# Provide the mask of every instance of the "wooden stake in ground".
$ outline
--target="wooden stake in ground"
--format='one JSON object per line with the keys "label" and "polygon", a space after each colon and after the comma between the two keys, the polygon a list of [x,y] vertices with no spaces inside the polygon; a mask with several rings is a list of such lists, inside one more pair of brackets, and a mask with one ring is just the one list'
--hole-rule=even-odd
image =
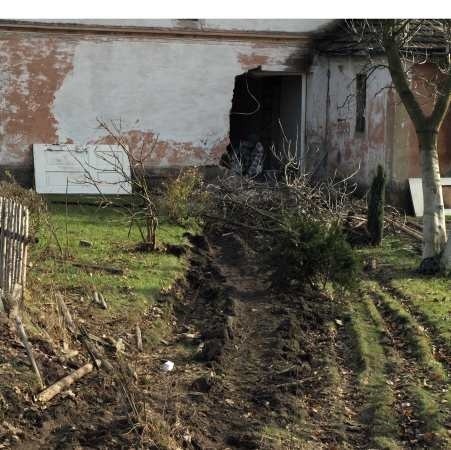
{"label": "wooden stake in ground", "polygon": [[66,389],[76,381],[80,379],[86,375],[92,372],[94,367],[92,363],[87,363],[72,373],[61,379],[38,394],[37,400],[44,403],[49,401],[57,395]]}
{"label": "wooden stake in ground", "polygon": [[7,295],[8,299],[8,312],[10,317],[15,320],[17,332],[25,348],[32,367],[37,379],[40,389],[44,389],[45,385],[44,384],[38,367],[34,356],[32,348],[30,344],[24,328],[23,324],[19,315],[19,300],[21,297],[22,290],[22,286],[16,283],[14,286],[13,293],[9,295]]}
{"label": "wooden stake in ground", "polygon": [[77,329],[69,310],[66,305],[61,294],[58,293],[56,296],[59,308],[63,316],[64,320],[66,326],[72,334],[76,335],[77,333]]}
{"label": "wooden stake in ground", "polygon": [[21,282],[23,290],[23,295],[25,288],[26,284],[27,266],[28,249],[29,229],[29,211],[27,207],[24,212],[23,223],[23,229],[24,243],[22,253],[22,265],[21,269],[22,273],[21,278]]}
{"label": "wooden stake in ground", "polygon": [[21,340],[24,345],[31,364],[34,371],[40,387],[40,389],[44,389],[45,385],[44,384],[39,370],[35,359],[33,353],[33,351],[29,342],[23,325],[19,315],[16,315],[15,319],[17,331]]}
{"label": "wooden stake in ground", "polygon": [[99,293],[100,306],[104,309],[108,309],[106,308],[108,307],[104,297],[102,293]]}
{"label": "wooden stake in ground", "polygon": [[58,294],[57,299],[59,306],[64,318],[64,322],[66,326],[76,339],[80,341],[84,345],[88,352],[93,362],[97,369],[99,369],[102,362],[104,369],[108,372],[112,373],[114,369],[112,365],[103,357],[96,347],[91,341],[87,332],[84,328],[79,329],[73,320],[69,310],[62,296]]}
{"label": "wooden stake in ground", "polygon": [[138,324],[136,326],[136,338],[138,351],[142,352],[143,350],[142,335],[141,330]]}

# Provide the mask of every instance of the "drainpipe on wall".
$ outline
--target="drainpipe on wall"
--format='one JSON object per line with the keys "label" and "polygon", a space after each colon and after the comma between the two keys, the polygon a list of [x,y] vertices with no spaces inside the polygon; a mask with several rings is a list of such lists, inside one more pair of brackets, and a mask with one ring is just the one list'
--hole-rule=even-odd
{"label": "drainpipe on wall", "polygon": [[302,76],[301,85],[301,131],[300,135],[301,139],[301,150],[300,155],[301,169],[304,174],[305,171],[305,165],[306,167],[305,158],[306,131],[306,115],[307,103],[306,99],[307,89],[307,74],[303,72]]}
{"label": "drainpipe on wall", "polygon": [[330,98],[330,80],[331,76],[330,67],[330,60],[328,57],[327,72],[327,80],[326,103],[326,110],[325,125],[324,148],[323,164],[326,177],[328,176],[328,164],[329,150],[328,146],[329,142],[329,120]]}

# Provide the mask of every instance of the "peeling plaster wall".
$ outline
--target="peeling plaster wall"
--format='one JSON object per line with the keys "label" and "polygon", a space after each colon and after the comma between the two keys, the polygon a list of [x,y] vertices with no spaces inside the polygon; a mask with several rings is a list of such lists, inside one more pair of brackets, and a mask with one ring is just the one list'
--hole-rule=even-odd
{"label": "peeling plaster wall", "polygon": [[[309,169],[320,175],[332,176],[335,172],[341,176],[346,176],[358,170],[355,178],[363,189],[367,189],[379,164],[383,164],[388,178],[390,200],[404,206],[409,206],[408,178],[421,176],[420,157],[417,138],[412,122],[394,89],[390,88],[391,78],[387,70],[383,69],[376,70],[367,81],[366,112],[366,127],[363,133],[355,132],[356,116],[356,76],[365,64],[365,60],[354,57],[337,57],[315,56],[307,78],[307,111],[306,130],[307,156]],[[451,172],[451,111],[449,111],[439,134],[439,155],[442,176],[449,176]],[[420,102],[426,113],[431,112],[431,95],[421,83],[421,77],[430,77],[433,69],[425,64],[414,68],[414,88]]]}
{"label": "peeling plaster wall", "polygon": [[2,31],[0,35],[0,63],[2,68],[0,79],[0,166],[31,166],[31,144],[36,143],[85,143],[108,142],[107,134],[97,128],[97,118],[120,122],[122,131],[136,148],[150,143],[158,136],[159,141],[152,155],[151,165],[158,167],[211,164],[217,163],[228,142],[229,116],[235,76],[261,65],[263,70],[298,72],[303,71],[304,57],[308,50],[305,43],[294,41],[247,40],[206,38],[108,35],[9,31]]}
{"label": "peeling plaster wall", "polygon": [[307,105],[306,136],[308,156],[311,170],[321,170],[331,176],[335,173],[345,176],[357,171],[356,179],[365,187],[373,175],[378,164],[387,165],[390,158],[391,147],[389,137],[389,123],[387,115],[387,91],[383,88],[390,84],[390,76],[386,70],[376,70],[367,81],[366,124],[364,132],[356,132],[356,75],[361,71],[366,61],[355,58],[330,58],[319,56],[314,59],[307,81]]}
{"label": "peeling plaster wall", "polygon": [[55,94],[61,87],[67,75],[72,69],[72,62],[74,50],[74,44],[71,40],[59,41],[53,37],[29,35],[10,35],[6,38],[3,34],[0,38],[0,65],[1,69],[0,86],[0,164],[12,165],[31,164],[31,157],[30,144],[37,142],[57,142],[58,128],[58,123],[52,112],[52,106],[55,98]]}

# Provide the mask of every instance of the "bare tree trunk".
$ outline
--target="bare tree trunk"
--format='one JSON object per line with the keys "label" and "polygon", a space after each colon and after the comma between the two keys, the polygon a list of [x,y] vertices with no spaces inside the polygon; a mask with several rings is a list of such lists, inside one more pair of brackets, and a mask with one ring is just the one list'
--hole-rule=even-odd
{"label": "bare tree trunk", "polygon": [[[427,117],[423,111],[409,84],[405,67],[403,66],[401,54],[396,34],[393,34],[395,21],[385,21],[383,43],[387,58],[388,67],[395,87],[415,127],[420,145],[424,207],[423,226],[423,258],[436,257],[443,253],[441,257],[441,265],[445,268],[451,268],[451,244],[447,240],[442,189],[440,183],[440,176],[437,143],[438,132],[444,119],[451,100],[451,72],[450,70],[444,82],[440,87],[440,94],[435,103],[432,113]],[[448,67],[451,62],[448,57]]]}
{"label": "bare tree trunk", "polygon": [[158,224],[158,220],[154,211],[153,206],[149,205],[146,208],[146,214],[145,218],[146,222],[146,245],[148,251],[154,251],[156,248],[156,231]]}
{"label": "bare tree trunk", "polygon": [[422,173],[422,181],[424,205],[423,226],[423,258],[433,257],[439,255],[443,250],[447,241],[443,196],[440,181],[439,161],[437,147],[437,133],[430,131],[418,133],[420,142]]}

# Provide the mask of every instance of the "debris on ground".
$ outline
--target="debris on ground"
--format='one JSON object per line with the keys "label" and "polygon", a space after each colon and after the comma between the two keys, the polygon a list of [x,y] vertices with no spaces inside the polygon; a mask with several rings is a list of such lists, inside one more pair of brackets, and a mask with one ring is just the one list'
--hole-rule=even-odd
{"label": "debris on ground", "polygon": [[169,372],[174,370],[174,362],[168,360],[162,364],[161,369],[164,372]]}

